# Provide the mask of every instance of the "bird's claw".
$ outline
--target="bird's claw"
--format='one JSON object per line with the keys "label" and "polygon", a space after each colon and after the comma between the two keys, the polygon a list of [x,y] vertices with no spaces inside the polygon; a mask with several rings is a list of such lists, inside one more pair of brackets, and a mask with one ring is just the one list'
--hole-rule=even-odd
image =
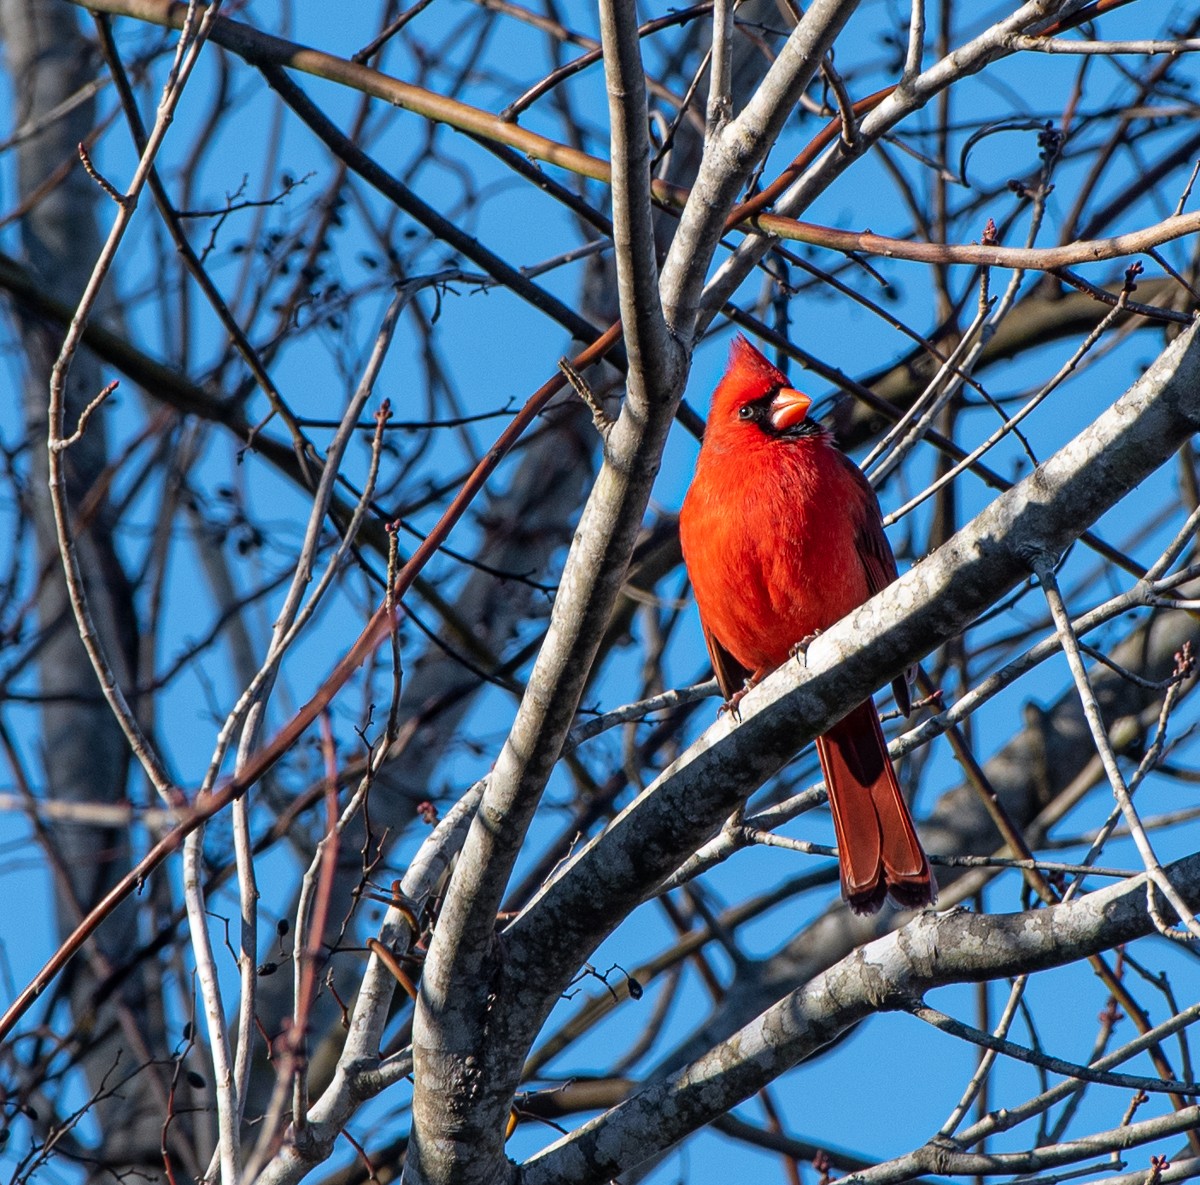
{"label": "bird's claw", "polygon": [[800,662],[802,666],[806,666],[806,657],[807,651],[812,642],[820,635],[822,631],[818,629],[809,634],[793,645],[789,652],[789,657],[796,659]]}
{"label": "bird's claw", "polygon": [[721,707],[718,712],[719,715],[728,711],[735,723],[741,723],[740,707],[740,703],[750,689],[748,685],[733,694]]}

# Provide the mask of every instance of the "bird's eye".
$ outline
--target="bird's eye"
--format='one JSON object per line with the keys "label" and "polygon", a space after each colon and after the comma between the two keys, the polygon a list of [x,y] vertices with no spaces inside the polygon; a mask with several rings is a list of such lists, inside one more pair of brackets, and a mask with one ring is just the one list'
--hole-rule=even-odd
{"label": "bird's eye", "polygon": [[743,420],[749,420],[754,418],[754,409],[752,405],[748,404],[739,408],[739,418]]}

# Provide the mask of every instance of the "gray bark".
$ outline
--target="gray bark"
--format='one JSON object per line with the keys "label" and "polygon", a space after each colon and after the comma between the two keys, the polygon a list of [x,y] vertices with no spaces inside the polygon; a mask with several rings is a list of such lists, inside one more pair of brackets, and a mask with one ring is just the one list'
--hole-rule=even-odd
{"label": "gray bark", "polygon": [[[1023,974],[1065,964],[1153,932],[1144,878],[1135,878],[1065,905],[1010,915],[976,915],[963,910],[923,914],[899,931],[860,948],[791,993],[681,1071],[641,1091],[534,1157],[516,1176],[521,1185],[596,1185],[638,1165],[745,1099],[873,1013],[912,1006],[935,987]],[[1192,856],[1170,867],[1170,878],[1192,905],[1200,898],[1200,857]],[[861,1180],[892,1183],[941,1169],[934,1149],[927,1162],[905,1165],[907,1171],[890,1175],[866,1171]],[[1129,1147],[1166,1134],[1156,1125],[1149,1134],[1128,1131],[1112,1147]],[[1188,1106],[1165,1131],[1185,1131],[1197,1121],[1197,1108]],[[1048,1156],[1033,1168],[1066,1163],[1080,1154],[1068,1144],[1070,1155]],[[976,1158],[975,1172],[995,1172],[987,1157]]]}
{"label": "gray bark", "polygon": [[[1072,686],[1047,706],[1028,705],[1026,726],[983,765],[984,773],[1010,817],[1035,849],[1049,828],[1038,818],[1083,772],[1095,756],[1078,695]],[[712,1015],[663,1062],[663,1070],[678,1067],[731,1034],[799,984],[805,983],[898,919],[891,910],[872,918],[858,918],[839,905],[806,927],[775,954],[760,960],[746,960]],[[998,849],[1002,841],[975,788],[965,782],[945,791],[918,827],[929,850],[944,855],[967,855]],[[1179,647],[1195,637],[1195,621],[1185,612],[1157,612],[1110,653],[1113,661],[1153,682],[1170,676]],[[1096,695],[1110,728],[1123,721],[1133,725],[1117,743],[1122,748],[1145,735],[1142,716],[1160,701],[1162,695],[1099,665],[1091,675]],[[978,873],[941,868],[937,872],[942,891],[964,876],[977,877]]]}

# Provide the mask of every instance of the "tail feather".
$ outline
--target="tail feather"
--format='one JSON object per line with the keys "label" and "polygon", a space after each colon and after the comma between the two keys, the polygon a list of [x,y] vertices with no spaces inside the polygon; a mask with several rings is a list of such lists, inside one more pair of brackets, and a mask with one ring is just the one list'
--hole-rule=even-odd
{"label": "tail feather", "polygon": [[896,780],[873,701],[867,699],[816,741],[828,792],[838,846],[843,895],[854,912],[866,914],[877,912],[887,895],[904,908],[919,908],[932,903],[937,897],[929,865]]}

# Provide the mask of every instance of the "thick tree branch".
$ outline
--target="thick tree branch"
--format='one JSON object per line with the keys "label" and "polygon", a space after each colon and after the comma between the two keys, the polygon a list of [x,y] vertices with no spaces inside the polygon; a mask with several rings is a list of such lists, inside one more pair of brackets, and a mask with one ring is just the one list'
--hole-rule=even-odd
{"label": "thick tree branch", "polygon": [[846,21],[857,6],[857,0],[816,0],[808,6],[747,107],[707,142],[703,159],[662,270],[663,305],[669,326],[682,339],[691,340],[696,331],[696,316],[707,270],[733,204],[753,169],[762,161]]}
{"label": "thick tree branch", "polygon": [[610,117],[613,203],[612,212],[620,311],[629,361],[631,391],[642,386],[653,399],[679,385],[683,360],[679,348],[668,334],[660,303],[652,205],[647,102],[636,15],[632,0],[601,0],[600,19]]}
{"label": "thick tree branch", "polygon": [[[857,950],[788,996],[694,1063],[587,1124],[532,1159],[519,1174],[520,1185],[590,1185],[627,1171],[723,1113],[879,1009],[897,1008],[938,986],[1024,974],[1062,965],[1153,932],[1143,877],[1096,892],[1077,902],[1019,914],[979,916],[963,911],[923,914],[902,929]],[[1066,1145],[1040,1158],[1021,1153],[1019,1166],[984,1156],[964,1158],[963,1173],[1030,1171],[1183,1131],[1196,1122],[1200,1109],[1191,1106],[1166,1118],[1098,1134],[1089,1149]],[[1170,865],[1170,880],[1190,903],[1200,902],[1200,855]],[[914,1166],[905,1165],[903,1173],[877,1174],[867,1170],[847,1181],[896,1182],[914,1176]],[[944,1171],[934,1149],[915,1173]]]}
{"label": "thick tree branch", "polygon": [[[1070,11],[1080,5],[1071,2],[1057,3],[1052,0],[1029,0],[1014,13],[986,29],[982,34],[945,56],[911,81],[906,80],[861,120],[853,149],[841,144],[827,152],[796,181],[776,205],[776,213],[792,218],[808,207],[813,200],[884,135],[955,82],[976,73],[1005,53],[1004,38],[1009,34],[1027,32],[1053,13]],[[731,257],[724,262],[704,290],[702,325],[717,313],[769,248],[771,240],[754,235],[741,244]]]}

